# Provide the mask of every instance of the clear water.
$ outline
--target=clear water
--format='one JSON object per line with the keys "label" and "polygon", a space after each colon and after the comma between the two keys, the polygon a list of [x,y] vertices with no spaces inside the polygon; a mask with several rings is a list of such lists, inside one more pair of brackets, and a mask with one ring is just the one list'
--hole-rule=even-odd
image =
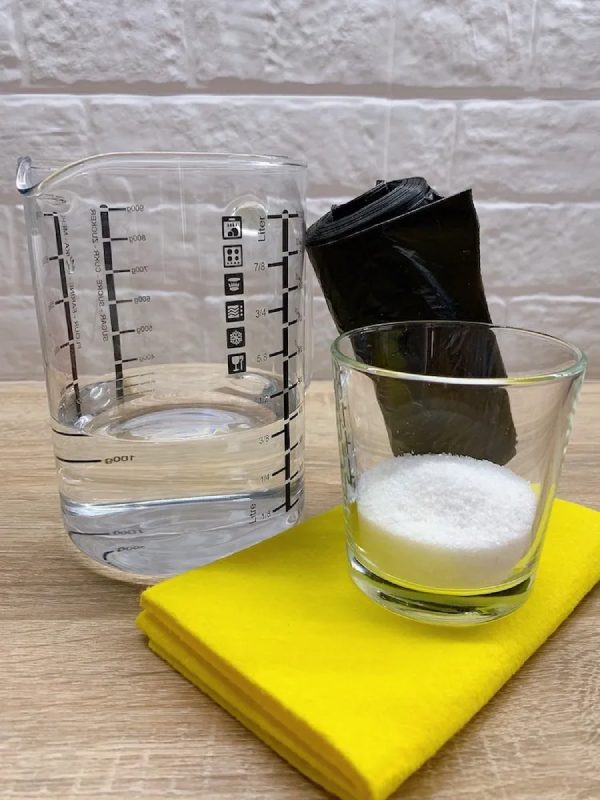
{"label": "clear water", "polygon": [[302,460],[303,415],[301,407],[289,427],[289,480],[286,487],[285,442],[280,415],[253,396],[211,398],[205,403],[190,403],[177,398],[146,394],[116,401],[106,397],[108,383],[86,387],[82,405],[93,413],[76,414],[71,394],[62,399],[60,417],[53,425],[62,509],[67,533],[78,548],[96,561],[141,576],[164,576],[210,562],[269,537],[298,521],[301,513],[303,481]]}

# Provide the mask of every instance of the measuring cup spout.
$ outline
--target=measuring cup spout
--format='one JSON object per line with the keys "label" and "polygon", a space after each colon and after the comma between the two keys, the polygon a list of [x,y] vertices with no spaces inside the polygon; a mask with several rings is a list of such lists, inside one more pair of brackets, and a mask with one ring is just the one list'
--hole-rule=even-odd
{"label": "measuring cup spout", "polygon": [[32,172],[32,165],[31,158],[27,156],[19,158],[17,163],[16,182],[17,190],[21,193],[25,193],[31,190],[34,186]]}
{"label": "measuring cup spout", "polygon": [[44,179],[57,170],[46,167],[41,167],[32,163],[32,159],[28,156],[18,157],[16,176],[16,188],[20,194],[26,195],[32,192],[39,184]]}
{"label": "measuring cup spout", "polygon": [[36,188],[42,180],[50,175],[54,170],[51,168],[43,168],[32,163],[32,159],[28,156],[18,157],[16,176],[16,187],[19,193],[26,195]]}

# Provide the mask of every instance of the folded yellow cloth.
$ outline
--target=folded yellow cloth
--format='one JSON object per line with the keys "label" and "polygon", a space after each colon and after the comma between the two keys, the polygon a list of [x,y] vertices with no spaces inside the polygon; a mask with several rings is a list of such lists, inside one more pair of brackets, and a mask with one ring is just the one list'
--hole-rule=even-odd
{"label": "folded yellow cloth", "polygon": [[469,628],[432,627],[403,619],[377,606],[353,587],[346,569],[342,510],[337,508],[250,549],[161,583],[143,592],[138,625],[148,635],[150,647],[302,772],[338,796],[349,800],[383,799],[461,728],[561,623],[600,577],[600,513],[571,503],[556,500],[536,582],[530,598],[516,613],[491,624]]}

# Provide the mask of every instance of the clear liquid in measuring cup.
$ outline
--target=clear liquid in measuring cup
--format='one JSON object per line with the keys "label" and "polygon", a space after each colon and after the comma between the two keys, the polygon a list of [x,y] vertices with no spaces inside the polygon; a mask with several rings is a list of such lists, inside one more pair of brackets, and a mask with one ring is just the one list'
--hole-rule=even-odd
{"label": "clear liquid in measuring cup", "polygon": [[[303,411],[300,405],[291,420],[285,442],[281,417],[260,399],[278,389],[272,378],[264,379],[261,393],[238,396],[217,393],[200,403],[165,395],[162,402],[147,392],[113,403],[114,383],[107,381],[83,387],[84,406],[97,412],[78,417],[73,394],[66,393],[60,406],[60,418],[53,424],[63,516],[71,539],[78,548],[98,562],[132,573],[150,576],[174,574],[192,566],[207,563],[269,537],[298,521],[301,513],[303,481],[302,464]],[[282,469],[286,448],[289,455],[291,480],[286,481]]]}

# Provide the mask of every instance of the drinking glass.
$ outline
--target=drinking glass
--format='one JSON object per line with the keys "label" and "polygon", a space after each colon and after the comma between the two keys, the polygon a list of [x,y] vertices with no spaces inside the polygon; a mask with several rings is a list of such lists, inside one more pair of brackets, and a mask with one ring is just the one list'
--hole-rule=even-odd
{"label": "drinking glass", "polygon": [[348,556],[352,579],[365,594],[389,610],[421,621],[446,624],[468,624],[490,621],[514,611],[525,601],[533,582],[587,360],[578,348],[551,336],[527,330],[470,322],[424,321],[373,325],[342,334],[332,345]]}

